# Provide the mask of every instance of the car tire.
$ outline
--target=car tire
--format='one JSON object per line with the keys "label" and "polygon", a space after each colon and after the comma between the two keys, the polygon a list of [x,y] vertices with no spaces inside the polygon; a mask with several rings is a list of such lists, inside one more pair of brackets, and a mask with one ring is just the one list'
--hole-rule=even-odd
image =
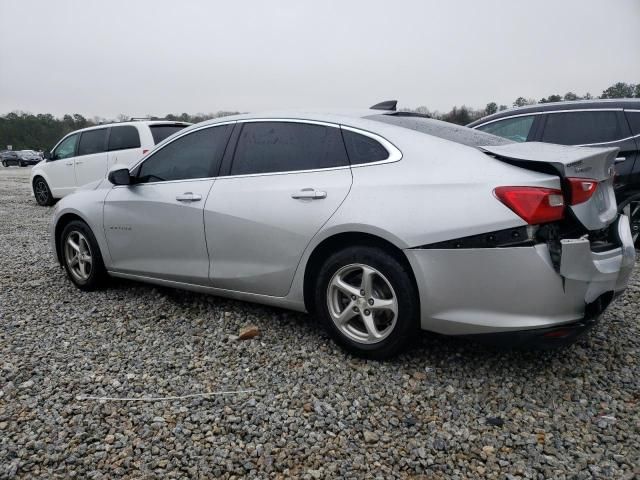
{"label": "car tire", "polygon": [[315,313],[335,341],[349,352],[362,357],[380,360],[394,356],[406,348],[414,337],[419,325],[419,304],[417,292],[409,266],[393,255],[380,248],[369,246],[352,246],[334,253],[327,258],[318,272],[315,293]]}
{"label": "car tire", "polygon": [[6,161],[2,161],[3,168],[4,167],[8,167],[8,165]]}
{"label": "car tire", "polygon": [[19,163],[20,168],[21,167],[25,167],[28,165],[25,162],[21,161]]}
{"label": "car tire", "polygon": [[78,220],[73,220],[65,226],[58,240],[58,246],[63,264],[67,274],[76,287],[84,291],[92,291],[102,286],[107,275],[99,247],[91,230],[85,222]]}
{"label": "car tire", "polygon": [[38,204],[42,206],[49,206],[53,205],[54,201],[53,197],[46,181],[41,177],[39,176],[34,179],[32,187],[35,198]]}

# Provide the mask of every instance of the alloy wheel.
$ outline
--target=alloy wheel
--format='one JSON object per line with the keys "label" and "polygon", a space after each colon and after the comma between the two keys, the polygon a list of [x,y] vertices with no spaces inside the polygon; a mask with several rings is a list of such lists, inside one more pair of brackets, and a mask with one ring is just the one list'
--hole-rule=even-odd
{"label": "alloy wheel", "polygon": [[68,234],[64,245],[65,253],[65,259],[70,272],[75,279],[80,282],[85,282],[90,278],[93,261],[89,243],[85,236],[79,231],[73,230]]}
{"label": "alloy wheel", "polygon": [[362,264],[350,264],[341,268],[334,274],[329,283],[326,296],[328,308],[332,321],[342,334],[356,342],[366,344],[372,344],[380,342],[389,336],[393,331],[397,321],[398,311],[398,303],[396,295],[391,284],[385,276],[375,268]]}
{"label": "alloy wheel", "polygon": [[49,195],[48,188],[44,180],[39,180],[35,183],[34,192],[38,201],[43,205],[47,203]]}

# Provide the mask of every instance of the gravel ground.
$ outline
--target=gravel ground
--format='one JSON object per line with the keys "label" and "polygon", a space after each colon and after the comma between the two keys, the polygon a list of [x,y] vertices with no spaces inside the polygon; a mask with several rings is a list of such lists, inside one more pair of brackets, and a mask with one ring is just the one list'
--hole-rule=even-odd
{"label": "gravel ground", "polygon": [[[640,277],[637,273],[628,292],[608,310],[599,326],[575,346],[555,352],[502,352],[456,339],[424,335],[413,350],[392,361],[370,363],[340,352],[309,316],[208,296],[120,281],[97,293],[82,293],[74,288],[54,261],[48,247],[48,225],[51,209],[38,207],[29,194],[28,169],[0,168],[0,327],[0,478],[26,477],[67,478],[175,478],[179,477],[370,478],[633,478],[640,475],[640,414],[639,321]],[[250,393],[166,401],[123,402],[86,400],[83,396],[139,397],[144,396],[171,396],[252,388]],[[240,328],[250,324],[260,327],[262,336],[244,341],[235,340]]]}

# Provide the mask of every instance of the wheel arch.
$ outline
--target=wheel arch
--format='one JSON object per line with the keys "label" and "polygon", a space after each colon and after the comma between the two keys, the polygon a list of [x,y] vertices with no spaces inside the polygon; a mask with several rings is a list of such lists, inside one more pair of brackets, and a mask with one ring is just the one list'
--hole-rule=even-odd
{"label": "wheel arch", "polygon": [[[314,313],[314,296],[313,291],[315,287],[315,278],[324,261],[332,254],[347,247],[358,246],[367,246],[380,248],[387,253],[393,256],[407,268],[417,293],[418,293],[418,287],[414,272],[408,259],[402,249],[390,241],[372,233],[367,233],[359,231],[349,231],[334,234],[324,239],[314,247],[306,262],[305,267],[303,281],[303,293],[304,305],[307,312]],[[419,294],[417,299],[419,303]]]}
{"label": "wheel arch", "polygon": [[62,257],[62,246],[60,240],[60,238],[65,227],[71,222],[75,220],[79,220],[86,224],[88,223],[79,214],[68,212],[61,215],[56,222],[54,230],[55,253],[59,264],[62,265],[63,260]]}

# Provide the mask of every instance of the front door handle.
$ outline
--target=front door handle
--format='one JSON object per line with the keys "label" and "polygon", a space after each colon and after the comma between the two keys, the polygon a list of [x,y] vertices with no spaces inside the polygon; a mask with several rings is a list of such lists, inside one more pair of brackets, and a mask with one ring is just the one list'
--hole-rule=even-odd
{"label": "front door handle", "polygon": [[305,188],[293,194],[290,196],[294,199],[310,200],[323,199],[327,197],[327,192],[325,191],[316,190],[312,188]]}
{"label": "front door handle", "polygon": [[66,162],[64,163],[68,166],[71,166],[75,163],[72,161],[70,162]]}
{"label": "front door handle", "polygon": [[619,156],[621,157],[616,157],[615,159],[615,163],[619,163],[625,161],[626,159],[626,157],[623,157]]}
{"label": "front door handle", "polygon": [[176,198],[177,201],[186,202],[193,202],[200,201],[203,197],[199,194],[195,194],[191,192],[185,192],[185,193],[177,195]]}

